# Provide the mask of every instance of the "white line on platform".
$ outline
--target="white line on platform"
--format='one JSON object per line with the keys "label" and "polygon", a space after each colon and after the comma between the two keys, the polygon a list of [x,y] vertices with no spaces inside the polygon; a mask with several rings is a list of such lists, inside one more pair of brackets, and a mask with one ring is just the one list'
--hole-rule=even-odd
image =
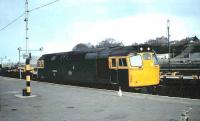
{"label": "white line on platform", "polygon": [[16,97],[25,99],[26,98],[32,98],[38,96],[36,95],[24,96],[21,95],[23,94],[18,94],[14,96],[16,96]]}

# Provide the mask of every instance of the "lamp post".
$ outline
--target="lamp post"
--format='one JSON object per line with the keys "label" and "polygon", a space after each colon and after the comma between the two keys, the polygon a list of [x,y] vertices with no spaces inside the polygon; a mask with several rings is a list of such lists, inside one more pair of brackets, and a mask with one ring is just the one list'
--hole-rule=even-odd
{"label": "lamp post", "polygon": [[175,56],[175,50],[177,49],[173,48],[173,59]]}
{"label": "lamp post", "polygon": [[170,20],[168,18],[167,23],[167,29],[168,43],[168,47],[169,59],[168,57],[169,65],[169,72],[170,70],[170,35],[169,31],[170,27]]}
{"label": "lamp post", "polygon": [[18,61],[19,65],[21,65],[21,61],[20,60],[21,56],[20,51],[21,51],[21,47],[16,48],[18,49],[19,53],[19,63]]}
{"label": "lamp post", "polygon": [[19,60],[18,65],[19,71],[20,81],[22,77],[21,72],[21,66],[20,68],[21,64],[21,60],[20,62],[21,54],[20,53],[22,49],[21,47],[16,48],[18,49],[19,53]]}

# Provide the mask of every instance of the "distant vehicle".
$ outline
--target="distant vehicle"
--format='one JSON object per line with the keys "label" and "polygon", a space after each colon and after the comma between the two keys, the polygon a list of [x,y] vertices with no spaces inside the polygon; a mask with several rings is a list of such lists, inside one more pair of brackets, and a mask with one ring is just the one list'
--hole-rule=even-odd
{"label": "distant vehicle", "polygon": [[92,49],[88,49],[83,51],[76,51],[48,54],[44,55],[38,59],[38,71],[37,75],[39,80],[47,81],[57,83],[68,83],[101,84],[117,84],[124,87],[145,87],[154,85],[158,85],[160,81],[160,76],[159,74],[160,70],[158,62],[156,55],[149,46],[128,46],[124,47],[99,48]]}

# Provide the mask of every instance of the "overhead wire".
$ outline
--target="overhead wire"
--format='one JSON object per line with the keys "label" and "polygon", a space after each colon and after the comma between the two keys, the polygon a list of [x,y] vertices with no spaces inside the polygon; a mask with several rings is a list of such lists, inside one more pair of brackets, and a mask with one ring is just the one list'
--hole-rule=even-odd
{"label": "overhead wire", "polygon": [[34,8],[28,11],[31,12],[39,9],[50,5],[59,1],[61,0],[56,0],[51,2],[38,6],[40,7],[38,7]]}
{"label": "overhead wire", "polygon": [[[2,31],[14,23],[18,20],[25,15],[25,12],[13,20],[5,26],[1,28],[0,29],[0,33]],[[31,12],[39,9],[50,5],[59,1],[61,0],[56,0],[42,5],[40,5],[40,6],[29,10],[28,12]]]}
{"label": "overhead wire", "polygon": [[0,29],[0,31],[4,30],[5,29],[9,26],[16,22],[18,20],[22,17],[23,17],[25,13],[22,14],[13,20],[5,26]]}

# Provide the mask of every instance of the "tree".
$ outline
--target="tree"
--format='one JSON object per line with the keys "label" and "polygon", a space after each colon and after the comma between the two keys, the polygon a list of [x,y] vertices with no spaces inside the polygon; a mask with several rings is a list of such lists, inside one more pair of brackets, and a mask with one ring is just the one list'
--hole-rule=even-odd
{"label": "tree", "polygon": [[114,39],[112,38],[108,38],[104,40],[100,42],[98,42],[100,43],[96,45],[97,48],[106,47],[112,47],[123,46],[123,43],[122,42],[118,42]]}
{"label": "tree", "polygon": [[86,50],[90,48],[94,48],[94,46],[90,43],[84,44],[86,43],[80,43],[78,44],[74,47],[73,47],[72,51],[82,51]]}
{"label": "tree", "polygon": [[78,44],[74,47],[73,47],[72,51],[82,51],[88,49],[88,46],[87,45],[83,43],[80,43]]}
{"label": "tree", "polygon": [[133,45],[134,46],[140,45],[139,44],[135,42],[131,44]]}
{"label": "tree", "polygon": [[193,39],[193,41],[199,42],[200,41],[197,36],[194,36]]}

